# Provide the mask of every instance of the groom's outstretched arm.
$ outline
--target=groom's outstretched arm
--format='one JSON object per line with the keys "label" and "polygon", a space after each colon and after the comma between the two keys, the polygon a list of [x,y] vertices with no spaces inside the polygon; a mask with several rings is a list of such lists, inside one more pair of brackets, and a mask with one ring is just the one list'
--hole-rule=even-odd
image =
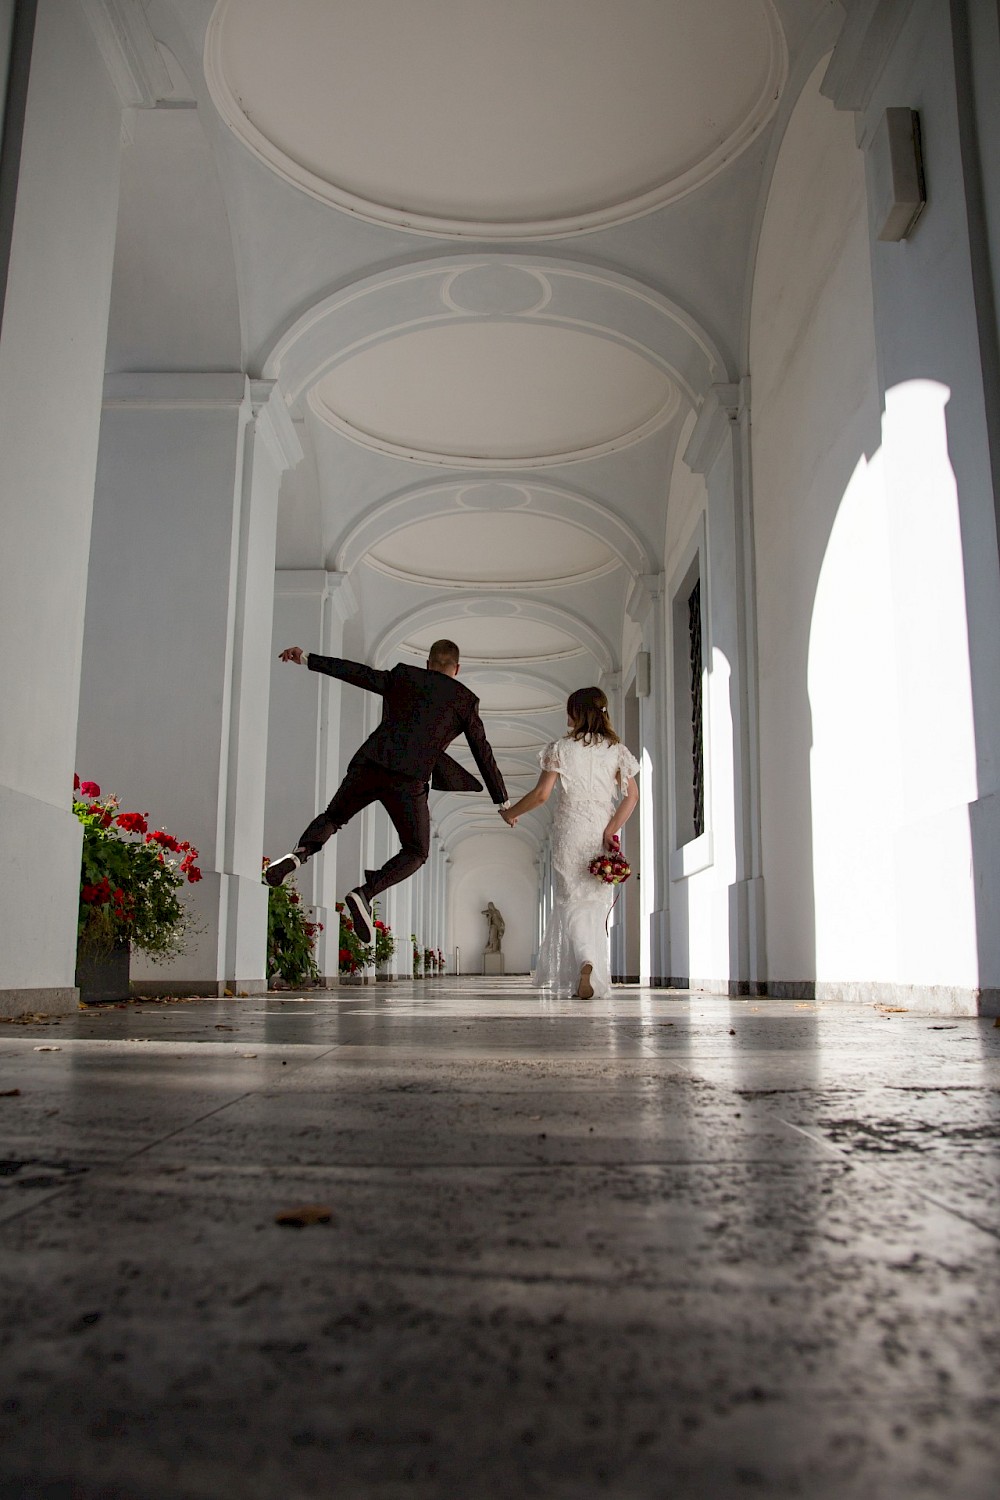
{"label": "groom's outstretched arm", "polygon": [[508,796],[504,781],[497,765],[476,706],[472,711],[465,725],[465,734],[474,758],[493,802],[499,805],[507,802]]}
{"label": "groom's outstretched arm", "polygon": [[351,660],[303,652],[298,646],[279,652],[281,660],[294,662],[315,671],[327,674],[371,692],[384,695],[389,674]]}

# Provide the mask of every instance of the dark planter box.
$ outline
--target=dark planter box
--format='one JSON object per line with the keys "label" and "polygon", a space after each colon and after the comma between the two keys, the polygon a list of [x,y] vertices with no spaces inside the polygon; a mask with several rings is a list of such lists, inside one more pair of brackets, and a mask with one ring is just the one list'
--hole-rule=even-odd
{"label": "dark planter box", "polygon": [[128,943],[116,944],[109,952],[99,955],[77,953],[76,983],[80,993],[80,1001],[84,1004],[95,1004],[125,1001],[130,998],[129,985],[130,947]]}

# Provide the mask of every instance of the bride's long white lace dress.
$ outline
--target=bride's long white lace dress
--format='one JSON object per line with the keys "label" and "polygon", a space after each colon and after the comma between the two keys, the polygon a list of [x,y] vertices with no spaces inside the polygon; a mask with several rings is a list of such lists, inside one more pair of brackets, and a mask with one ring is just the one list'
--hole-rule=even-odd
{"label": "bride's long white lace dress", "polygon": [[605,924],[615,891],[588,872],[591,860],[603,850],[603,832],[612,815],[616,799],[639,768],[636,759],[624,745],[599,738],[588,744],[569,735],[548,745],[538,756],[543,770],[558,772],[559,779],[552,837],[554,904],[540,947],[534,986],[568,995],[575,993],[582,963],[593,964],[591,978],[595,999],[611,994],[609,940]]}

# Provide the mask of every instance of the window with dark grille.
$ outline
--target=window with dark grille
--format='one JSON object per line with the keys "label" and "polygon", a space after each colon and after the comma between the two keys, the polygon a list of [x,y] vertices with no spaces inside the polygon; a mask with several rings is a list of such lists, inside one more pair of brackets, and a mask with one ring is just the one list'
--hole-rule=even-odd
{"label": "window with dark grille", "polygon": [[687,601],[689,646],[689,671],[691,714],[691,763],[694,837],[704,834],[704,770],[702,692],[702,641],[700,587],[700,577],[695,582]]}

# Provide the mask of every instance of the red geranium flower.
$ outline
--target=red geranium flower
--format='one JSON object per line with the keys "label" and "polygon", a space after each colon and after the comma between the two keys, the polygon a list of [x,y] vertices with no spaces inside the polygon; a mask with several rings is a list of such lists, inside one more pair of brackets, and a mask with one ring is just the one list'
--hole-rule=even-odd
{"label": "red geranium flower", "polygon": [[138,813],[120,813],[115,820],[118,826],[130,833],[146,834],[148,827],[145,816]]}
{"label": "red geranium flower", "polygon": [[203,875],[200,869],[197,865],[191,865],[186,874],[189,883],[196,883],[202,880]]}
{"label": "red geranium flower", "polygon": [[79,788],[83,796],[93,799],[100,798],[101,794],[100,786],[96,783],[92,781],[85,781],[81,783]]}
{"label": "red geranium flower", "polygon": [[171,852],[181,852],[181,846],[173,835],[169,834],[164,830],[160,829],[155,831],[148,836],[147,842],[154,842]]}
{"label": "red geranium flower", "polygon": [[74,791],[79,790],[81,786],[81,782],[78,774],[74,772],[73,783],[73,787]]}

